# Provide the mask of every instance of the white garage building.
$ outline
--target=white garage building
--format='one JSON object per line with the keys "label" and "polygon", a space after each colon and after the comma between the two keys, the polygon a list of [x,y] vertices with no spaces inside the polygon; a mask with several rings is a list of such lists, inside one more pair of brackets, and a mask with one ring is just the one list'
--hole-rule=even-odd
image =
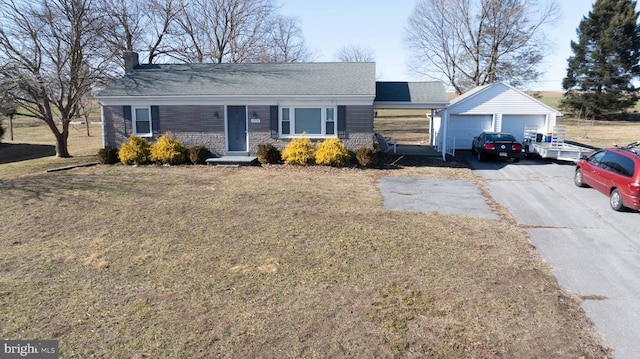
{"label": "white garage building", "polygon": [[539,133],[546,133],[551,131],[556,123],[556,118],[563,115],[556,110],[508,84],[503,82],[498,82],[473,89],[451,101],[448,107],[440,112],[441,116],[440,124],[436,118],[434,125],[431,145],[437,147],[444,157],[447,153],[451,154],[456,150],[467,150],[471,149],[473,138],[483,131],[500,131],[511,132],[519,141],[523,141],[525,127],[536,126]]}

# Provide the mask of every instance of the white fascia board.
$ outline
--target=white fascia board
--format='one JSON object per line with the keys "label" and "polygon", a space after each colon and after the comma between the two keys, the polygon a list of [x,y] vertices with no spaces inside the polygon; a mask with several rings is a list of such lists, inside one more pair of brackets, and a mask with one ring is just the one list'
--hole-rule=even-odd
{"label": "white fascia board", "polygon": [[101,96],[97,97],[98,102],[104,106],[129,105],[162,105],[164,106],[197,105],[273,105],[285,102],[289,103],[302,102],[333,103],[343,105],[372,105],[375,96],[371,95],[347,95],[343,96],[339,95],[292,95],[276,96],[272,95],[258,96],[252,96]]}

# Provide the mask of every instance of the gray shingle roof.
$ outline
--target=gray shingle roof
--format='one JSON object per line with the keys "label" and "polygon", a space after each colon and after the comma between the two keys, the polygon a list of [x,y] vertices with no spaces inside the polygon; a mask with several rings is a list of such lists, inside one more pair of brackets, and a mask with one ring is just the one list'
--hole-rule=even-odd
{"label": "gray shingle roof", "polygon": [[428,82],[376,82],[376,97],[374,101],[379,102],[387,102],[392,103],[409,102],[419,104],[427,104],[440,103],[447,104],[449,101],[443,83],[439,81],[432,81]]}
{"label": "gray shingle roof", "polygon": [[98,98],[111,97],[161,96],[165,97],[178,96],[236,96],[289,95],[293,96],[336,95],[358,95],[375,96],[375,63],[341,63],[280,63],[258,64],[164,64],[137,66],[133,72],[119,79],[113,84],[107,87],[98,94]]}

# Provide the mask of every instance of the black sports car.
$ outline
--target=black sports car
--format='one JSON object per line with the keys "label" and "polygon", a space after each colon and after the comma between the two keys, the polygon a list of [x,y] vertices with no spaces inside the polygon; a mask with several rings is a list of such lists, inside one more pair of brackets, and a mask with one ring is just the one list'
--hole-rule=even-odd
{"label": "black sports car", "polygon": [[506,158],[511,159],[515,162],[519,162],[521,157],[522,150],[522,146],[510,132],[482,132],[479,136],[474,137],[472,147],[472,154],[477,155],[478,161],[484,161],[491,157],[498,158]]}

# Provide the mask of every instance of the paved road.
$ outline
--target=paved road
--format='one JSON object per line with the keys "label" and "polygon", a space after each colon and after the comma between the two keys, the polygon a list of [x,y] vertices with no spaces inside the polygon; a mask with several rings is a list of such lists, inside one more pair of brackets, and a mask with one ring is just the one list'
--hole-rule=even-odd
{"label": "paved road", "polygon": [[530,226],[529,233],[533,244],[549,264],[553,266],[555,275],[561,285],[584,299],[581,305],[598,330],[612,347],[616,358],[640,358],[640,212],[616,212],[609,208],[608,198],[592,189],[578,188],[572,182],[574,168],[573,164],[561,164],[540,160],[523,160],[515,165],[502,162],[478,162],[469,155],[468,162],[494,199],[509,210],[519,224]]}

